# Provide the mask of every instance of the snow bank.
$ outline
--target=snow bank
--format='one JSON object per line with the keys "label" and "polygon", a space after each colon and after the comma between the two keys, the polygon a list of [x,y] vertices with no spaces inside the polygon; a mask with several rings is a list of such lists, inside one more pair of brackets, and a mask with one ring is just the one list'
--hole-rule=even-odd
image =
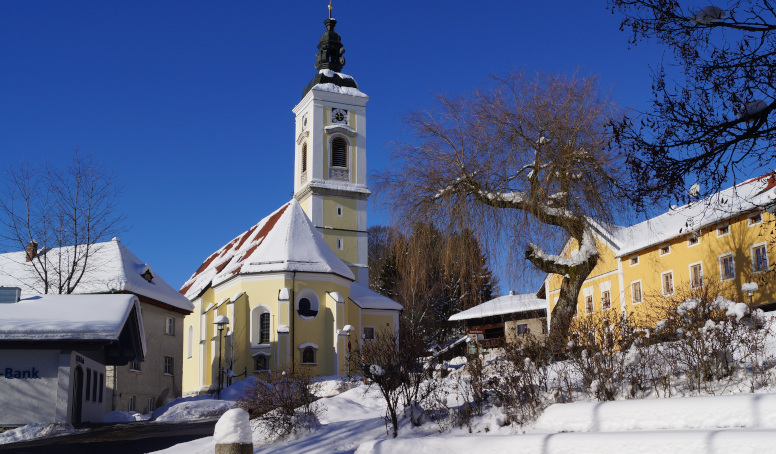
{"label": "snow bank", "polygon": [[236,381],[231,385],[221,391],[221,400],[230,400],[235,401],[239,399],[244,393],[247,388],[255,382],[259,381],[256,377],[248,376],[244,380]]}
{"label": "snow bank", "polygon": [[249,420],[249,414],[244,410],[240,408],[233,408],[223,414],[216,424],[213,436],[216,444],[252,444],[252,433]]}
{"label": "snow bank", "polygon": [[412,452],[428,454],[448,454],[452,452],[486,452],[490,454],[519,452],[523,454],[539,453],[544,454],[591,454],[625,452],[633,454],[652,454],[657,452],[679,454],[704,454],[712,452],[770,452],[776,441],[776,431],[750,430],[736,430],[710,431],[701,430],[695,431],[595,433],[572,433],[496,436],[459,436],[377,440],[361,444],[355,454],[402,454]]}
{"label": "snow bank", "polygon": [[161,422],[178,422],[205,419],[211,419],[219,417],[227,411],[235,407],[235,401],[216,400],[209,396],[196,396],[202,399],[188,398],[192,400],[180,399],[157,409],[154,413],[152,419]]}
{"label": "snow bank", "polygon": [[119,411],[117,410],[105,414],[102,422],[111,423],[122,423],[140,421],[148,420],[153,415],[150,413],[144,415],[134,412]]}
{"label": "snow bank", "polygon": [[776,429],[776,394],[746,394],[742,395],[710,396],[664,399],[630,400],[606,402],[577,402],[565,404],[556,404],[548,407],[536,422],[537,431],[556,432],[607,432],[641,430],[662,430],[743,428]]}
{"label": "snow bank", "polygon": [[0,445],[10,443],[14,443],[45,437],[74,433],[75,431],[72,425],[64,423],[34,423],[16,428],[0,434]]}

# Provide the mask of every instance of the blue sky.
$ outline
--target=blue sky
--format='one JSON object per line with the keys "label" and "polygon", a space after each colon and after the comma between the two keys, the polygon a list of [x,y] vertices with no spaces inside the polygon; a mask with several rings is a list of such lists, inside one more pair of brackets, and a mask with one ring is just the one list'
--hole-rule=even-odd
{"label": "blue sky", "polygon": [[[115,183],[123,188],[121,206],[130,229],[119,238],[175,288],[179,288],[208,255],[292,198],[293,139],[293,108],[314,73],[314,55],[327,13],[327,1],[262,2],[254,1],[33,1],[7,0],[0,3],[0,145],[1,165],[48,160],[63,164],[72,158],[74,148],[91,153],[117,176]],[[599,74],[603,85],[622,106],[645,110],[650,92],[649,70],[661,60],[663,49],[643,44],[629,49],[629,34],[618,30],[620,17],[607,11],[606,1],[410,1],[374,2],[334,0],[334,16],[346,50],[345,73],[352,75],[371,99],[367,106],[369,172],[386,167],[387,145],[402,136],[401,114],[431,105],[435,93],[463,93],[484,84],[490,74],[503,74],[512,69]],[[387,222],[379,207],[370,205],[369,225]],[[530,283],[510,282],[501,289],[536,290]]]}

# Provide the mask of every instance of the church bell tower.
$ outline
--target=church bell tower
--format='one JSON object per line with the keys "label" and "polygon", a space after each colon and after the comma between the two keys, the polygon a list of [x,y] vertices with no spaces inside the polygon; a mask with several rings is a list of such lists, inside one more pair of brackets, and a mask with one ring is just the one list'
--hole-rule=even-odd
{"label": "church bell tower", "polygon": [[301,100],[293,110],[295,117],[295,139],[294,195],[310,219],[323,235],[326,242],[350,268],[359,283],[368,286],[367,201],[370,194],[366,184],[366,103],[370,98],[359,90],[354,78],[341,72],[345,63],[344,50],[339,34],[335,30],[336,20],[332,18],[330,6],[329,18],[323,22],[326,29],[320,39],[315,65],[317,72],[305,88]]}

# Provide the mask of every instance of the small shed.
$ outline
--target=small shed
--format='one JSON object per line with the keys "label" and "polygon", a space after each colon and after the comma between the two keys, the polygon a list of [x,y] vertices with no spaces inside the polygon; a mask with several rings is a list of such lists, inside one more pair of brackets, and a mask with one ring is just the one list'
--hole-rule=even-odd
{"label": "small shed", "polygon": [[20,295],[19,288],[0,288],[0,405],[4,409],[0,414],[0,426],[17,426],[35,422],[62,422],[77,425],[83,422],[102,422],[105,411],[106,385],[105,374],[107,365],[124,365],[133,360],[143,361],[146,351],[145,338],[138,297],[130,294],[76,295],[45,294],[41,295]]}
{"label": "small shed", "polygon": [[506,343],[519,343],[524,336],[530,333],[540,337],[547,334],[547,302],[545,298],[540,298],[535,294],[516,294],[511,290],[509,294],[488,301],[484,303],[461,312],[450,317],[449,321],[464,321],[467,334],[478,342],[479,346],[485,348],[502,346]]}

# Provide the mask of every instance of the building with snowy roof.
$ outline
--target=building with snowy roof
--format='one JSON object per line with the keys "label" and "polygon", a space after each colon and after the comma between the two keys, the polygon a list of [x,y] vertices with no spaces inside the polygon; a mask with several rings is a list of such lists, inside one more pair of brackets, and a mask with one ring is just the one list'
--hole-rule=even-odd
{"label": "building with snowy roof", "polygon": [[0,426],[16,426],[38,422],[58,422],[76,424],[83,422],[102,422],[106,403],[109,399],[106,386],[106,366],[121,366],[133,361],[142,361],[147,351],[140,302],[137,296],[125,294],[77,295],[43,294],[22,295],[19,288],[1,287],[0,293]]}
{"label": "building with snowy roof", "polygon": [[481,347],[493,347],[500,346],[506,343],[520,343],[529,333],[542,338],[547,332],[547,302],[545,298],[541,298],[534,294],[520,294],[510,291],[508,295],[501,296],[453,315],[448,320],[465,322],[467,335],[479,343]]}
{"label": "building with snowy roof", "polygon": [[[293,178],[294,198],[208,257],[181,288],[181,293],[193,302],[196,311],[185,319],[184,392],[188,394],[208,392],[230,377],[262,374],[268,371],[294,367],[309,367],[318,375],[346,374],[349,353],[358,349],[358,343],[372,341],[380,331],[397,331],[401,305],[368,289],[367,246],[367,199],[370,193],[366,185],[366,104],[369,98],[361,91],[353,78],[341,72],[344,62],[341,39],[334,29],[337,21],[330,18],[323,22],[326,29],[320,40],[315,68],[317,72],[302,93],[302,100],[295,106],[295,160]],[[228,322],[220,333],[215,321]]]}
{"label": "building with snowy roof", "polygon": [[[594,231],[599,257],[598,263],[582,286],[577,308],[577,314],[599,313],[614,309],[626,315],[648,310],[650,300],[685,295],[710,283],[718,284],[721,295],[733,301],[750,303],[749,295],[742,288],[746,282],[759,282],[759,288],[752,296],[751,304],[764,310],[776,309],[776,289],[766,274],[772,267],[769,250],[775,240],[773,226],[776,201],[776,176],[771,172],[686,205],[675,207],[660,215],[628,227],[594,224]],[[558,275],[549,275],[545,282],[551,309],[557,303],[562,277]],[[578,248],[574,241],[567,244],[561,254],[570,258]]]}
{"label": "building with snowy roof", "polygon": [[182,356],[183,348],[183,317],[194,309],[191,302],[170,286],[147,264],[134,255],[124,244],[115,238],[110,241],[91,244],[86,254],[85,245],[37,250],[37,245],[31,242],[26,251],[0,254],[0,286],[20,288],[24,295],[59,293],[62,281],[67,278],[67,273],[60,268],[60,262],[77,260],[80,264],[69,285],[73,294],[130,294],[136,296],[140,304],[149,347],[144,359],[135,360],[123,365],[108,365],[106,372],[107,394],[104,400],[105,411],[117,410],[147,412],[181,395]]}

